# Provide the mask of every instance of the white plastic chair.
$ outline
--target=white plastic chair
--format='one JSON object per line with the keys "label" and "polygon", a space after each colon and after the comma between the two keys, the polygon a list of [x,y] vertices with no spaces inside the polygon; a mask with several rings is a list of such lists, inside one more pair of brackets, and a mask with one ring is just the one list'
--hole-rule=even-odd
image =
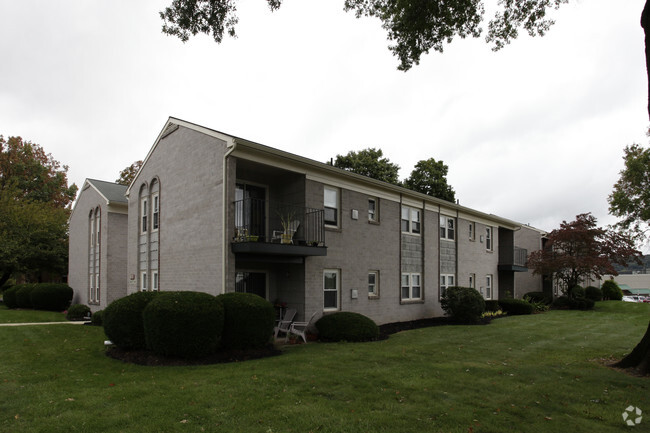
{"label": "white plastic chair", "polygon": [[312,315],[308,322],[295,322],[291,323],[289,330],[286,335],[285,342],[289,339],[290,334],[296,335],[301,337],[306,344],[307,341],[306,336],[306,332],[314,318],[318,314],[318,310],[312,314]]}
{"label": "white plastic chair", "polygon": [[296,309],[287,309],[282,319],[278,321],[274,329],[274,339],[277,339],[279,333],[282,332],[288,335],[289,329],[297,312]]}

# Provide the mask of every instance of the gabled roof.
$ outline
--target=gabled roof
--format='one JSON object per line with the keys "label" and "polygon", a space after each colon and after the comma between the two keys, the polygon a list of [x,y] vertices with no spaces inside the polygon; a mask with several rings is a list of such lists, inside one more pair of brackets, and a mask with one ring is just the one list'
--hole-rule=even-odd
{"label": "gabled roof", "polygon": [[128,202],[125,194],[127,189],[127,186],[115,183],[92,179],[86,179],[86,183],[93,187],[106,201],[107,204],[128,204]]}

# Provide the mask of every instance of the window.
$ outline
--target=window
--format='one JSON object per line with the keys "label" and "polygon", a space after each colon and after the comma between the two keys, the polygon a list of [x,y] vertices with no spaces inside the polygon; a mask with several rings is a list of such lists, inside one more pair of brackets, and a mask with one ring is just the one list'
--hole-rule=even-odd
{"label": "window", "polygon": [[447,288],[452,287],[455,285],[455,275],[451,274],[441,274],[440,277],[440,296],[444,298]]}
{"label": "window", "polygon": [[141,201],[141,230],[142,234],[147,232],[147,226],[148,204],[148,200],[144,197]]}
{"label": "window", "polygon": [[324,221],[326,225],[338,227],[338,223],[339,219],[338,217],[339,211],[339,190],[334,188],[328,187],[324,187]]}
{"label": "window", "polygon": [[153,271],[152,274],[152,291],[158,291],[159,289],[158,271]]}
{"label": "window", "polygon": [[486,249],[487,251],[491,251],[493,250],[492,235],[492,228],[490,227],[486,227]]}
{"label": "window", "polygon": [[101,216],[99,212],[99,210],[96,211],[95,222],[95,242],[97,246],[99,246],[101,241],[100,235],[101,231],[100,229],[101,225]]}
{"label": "window", "polygon": [[373,198],[372,199],[368,199],[368,221],[373,222],[378,222],[378,213],[377,204],[378,200]]}
{"label": "window", "polygon": [[90,274],[89,279],[89,293],[88,300],[89,304],[94,302],[95,294],[95,285],[94,287],[95,282],[95,278],[93,274]]}
{"label": "window", "polygon": [[141,291],[147,291],[147,273],[145,272],[141,272],[141,276],[140,287]]}
{"label": "window", "polygon": [[100,299],[100,276],[99,274],[95,274],[95,296],[93,300],[95,303],[99,303]]}
{"label": "window", "polygon": [[475,288],[476,280],[475,275],[474,273],[470,273],[469,276],[469,287],[471,288]]}
{"label": "window", "polygon": [[474,222],[470,222],[469,225],[469,239],[470,241],[474,241],[475,239],[475,224]]}
{"label": "window", "polygon": [[368,297],[379,297],[379,271],[370,271],[368,274]]}
{"label": "window", "polygon": [[340,280],[340,270],[324,270],[323,277],[323,307],[324,311],[329,311],[338,310],[339,305],[338,300],[339,300]]}
{"label": "window", "polygon": [[160,195],[156,194],[152,196],[152,230],[158,230],[159,226],[159,196]]}
{"label": "window", "polygon": [[419,300],[422,298],[421,289],[421,277],[419,273],[402,273],[401,290],[401,299],[406,301],[411,300]]}
{"label": "window", "polygon": [[403,233],[420,234],[421,230],[420,210],[412,208],[406,206],[402,206],[401,217],[401,229]]}
{"label": "window", "polygon": [[441,215],[440,218],[440,235],[441,239],[454,240],[455,238],[455,220],[453,217],[449,217]]}
{"label": "window", "polygon": [[492,275],[486,275],[486,279],[485,294],[484,293],[485,299],[492,299]]}

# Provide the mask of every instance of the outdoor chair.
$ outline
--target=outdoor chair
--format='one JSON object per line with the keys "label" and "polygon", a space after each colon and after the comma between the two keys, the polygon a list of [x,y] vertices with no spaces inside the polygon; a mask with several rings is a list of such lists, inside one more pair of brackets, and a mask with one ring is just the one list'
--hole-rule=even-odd
{"label": "outdoor chair", "polygon": [[283,234],[289,243],[293,244],[293,237],[297,231],[300,225],[300,220],[293,220],[289,222],[285,230],[281,231],[275,230],[273,232],[272,240],[280,240],[282,243]]}
{"label": "outdoor chair", "polygon": [[312,315],[308,322],[295,322],[291,323],[289,330],[286,335],[285,341],[289,340],[289,335],[292,334],[301,337],[305,343],[307,343],[306,332],[316,315],[317,315],[318,311],[315,311]]}
{"label": "outdoor chair", "polygon": [[279,321],[278,320],[274,329],[274,339],[277,339],[279,333],[282,332],[287,335],[290,327],[297,312],[296,309],[287,309],[283,317]]}

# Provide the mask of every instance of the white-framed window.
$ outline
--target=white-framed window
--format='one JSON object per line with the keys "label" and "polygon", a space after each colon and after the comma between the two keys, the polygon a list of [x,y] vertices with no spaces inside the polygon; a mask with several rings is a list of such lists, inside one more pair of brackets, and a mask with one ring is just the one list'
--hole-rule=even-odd
{"label": "white-framed window", "polygon": [[339,189],[325,186],[324,189],[324,219],[325,225],[336,227],[340,226],[339,225]]}
{"label": "white-framed window", "polygon": [[441,274],[440,277],[440,296],[441,298],[445,295],[447,288],[455,286],[455,275],[453,274]]}
{"label": "white-framed window", "polygon": [[492,287],[492,283],[493,277],[490,273],[489,275],[486,275],[485,282],[485,291],[484,295],[485,299],[491,299],[493,298]]}
{"label": "white-framed window", "polygon": [[401,215],[401,231],[404,233],[417,234],[421,234],[421,213],[419,209],[412,208],[407,206],[402,206]]}
{"label": "white-framed window", "polygon": [[488,251],[492,251],[493,249],[492,229],[492,227],[486,227],[486,250]]}
{"label": "white-framed window", "polygon": [[455,240],[455,218],[442,215],[440,217],[440,235],[441,239]]}
{"label": "white-framed window", "polygon": [[154,231],[158,230],[159,226],[159,194],[154,194],[152,197],[152,230]]}
{"label": "white-framed window", "polygon": [[476,277],[474,273],[470,273],[469,276],[469,287],[475,289],[476,287]]}
{"label": "white-framed window", "polygon": [[379,297],[379,271],[370,271],[368,274],[368,297],[374,298]]}
{"label": "white-framed window", "polygon": [[340,278],[340,270],[336,269],[325,269],[323,273],[323,311],[334,311],[339,309]]}
{"label": "white-framed window", "polygon": [[94,302],[95,296],[95,279],[94,274],[90,274],[89,277],[89,289],[88,302],[90,303]]}
{"label": "white-framed window", "polygon": [[100,238],[101,232],[101,215],[97,209],[95,219],[95,242],[98,247],[100,246],[101,240],[101,236]]}
{"label": "white-framed window", "polygon": [[418,273],[402,273],[401,282],[401,299],[404,301],[414,300],[418,300],[422,299],[421,275]]}
{"label": "white-framed window", "polygon": [[100,274],[98,273],[96,274],[95,275],[95,290],[94,294],[95,296],[93,300],[95,303],[99,303],[100,299]]}
{"label": "white-framed window", "polygon": [[475,223],[473,222],[469,222],[468,232],[470,241],[475,241]]}
{"label": "white-framed window", "polygon": [[148,229],[148,223],[147,219],[148,213],[148,199],[146,198],[142,198],[141,201],[141,233],[146,233]]}
{"label": "white-framed window", "polygon": [[151,287],[152,291],[158,291],[159,289],[159,282],[158,271],[152,271],[152,285]]}
{"label": "white-framed window", "polygon": [[378,207],[378,199],[374,198],[369,198],[368,201],[368,221],[371,222],[378,222],[379,220]]}
{"label": "white-framed window", "polygon": [[142,291],[146,291],[148,290],[147,279],[147,273],[146,271],[142,271],[140,277],[140,290]]}

